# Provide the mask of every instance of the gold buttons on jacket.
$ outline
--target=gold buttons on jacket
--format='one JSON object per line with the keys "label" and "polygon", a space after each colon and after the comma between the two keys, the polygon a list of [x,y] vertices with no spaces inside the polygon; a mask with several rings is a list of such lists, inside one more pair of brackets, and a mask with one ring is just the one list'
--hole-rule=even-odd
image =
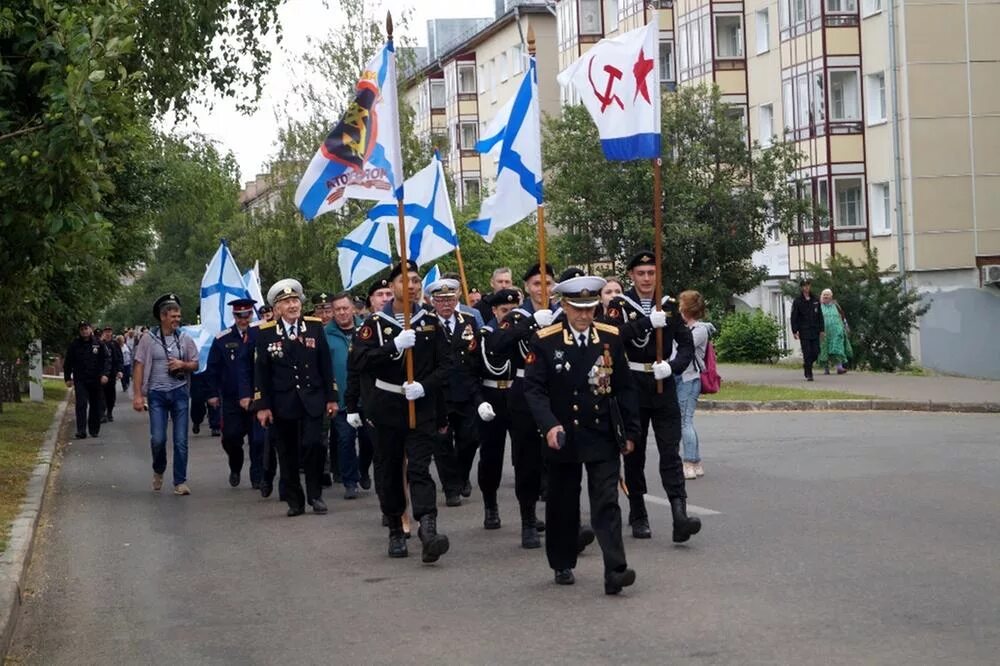
{"label": "gold buttons on jacket", "polygon": [[577,404],[573,404],[572,406],[572,410],[575,412],[579,411],[579,407]]}
{"label": "gold buttons on jacket", "polygon": [[579,426],[579,421],[576,419],[573,420],[573,425],[575,426]]}

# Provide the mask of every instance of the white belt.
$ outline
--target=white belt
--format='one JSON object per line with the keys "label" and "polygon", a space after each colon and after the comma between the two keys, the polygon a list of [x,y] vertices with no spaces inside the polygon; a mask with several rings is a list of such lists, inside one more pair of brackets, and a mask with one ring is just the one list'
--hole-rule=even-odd
{"label": "white belt", "polygon": [[516,377],[520,377],[521,378],[525,377],[525,370],[522,368],[516,370]]}
{"label": "white belt", "polygon": [[396,385],[376,378],[375,385],[376,387],[385,391],[396,394],[404,395],[405,391],[402,385]]}
{"label": "white belt", "polygon": [[482,385],[489,388],[498,389],[507,389],[512,386],[513,382],[512,380],[495,380],[485,379],[482,381]]}
{"label": "white belt", "polygon": [[653,373],[652,364],[648,363],[640,363],[628,361],[628,366],[631,370],[639,372],[648,373]]}

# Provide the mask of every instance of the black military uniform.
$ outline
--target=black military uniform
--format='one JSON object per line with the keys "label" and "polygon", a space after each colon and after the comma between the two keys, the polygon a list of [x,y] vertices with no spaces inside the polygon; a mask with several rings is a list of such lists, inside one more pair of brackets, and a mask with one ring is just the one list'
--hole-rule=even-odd
{"label": "black military uniform", "polygon": [[[117,384],[117,378],[118,374],[123,372],[124,366],[124,358],[121,350],[113,336],[110,340],[101,342],[105,345],[111,360],[111,368],[108,376],[110,380],[103,387],[103,403],[104,413],[102,417],[102,422],[113,422],[113,410],[116,404]],[[113,330],[111,326],[105,326],[101,332]]]}
{"label": "black military uniform", "polygon": [[[651,422],[659,454],[659,473],[672,508],[674,541],[683,542],[700,530],[700,519],[688,517],[686,511],[686,489],[679,449],[681,434],[681,418],[673,375],[662,380],[662,393],[658,393],[657,382],[653,375],[652,365],[656,362],[656,336],[650,317],[653,307],[651,299],[641,299],[633,287],[610,302],[604,313],[604,321],[617,327],[623,341],[631,374],[638,391],[641,432],[634,453],[625,459],[625,480],[629,495],[630,511],[629,521],[635,538],[649,538],[651,534],[644,498],[647,488],[645,476],[646,442]],[[664,356],[668,358],[675,343],[677,353],[669,363],[674,374],[679,374],[691,363],[694,353],[691,331],[684,325],[673,300],[665,298],[662,306],[667,324],[663,329]],[[628,265],[629,270],[637,266],[656,264],[651,252],[640,252],[631,259]]]}
{"label": "black military uniform", "polygon": [[[272,411],[274,436],[280,459],[281,474],[290,516],[302,514],[307,500],[317,513],[326,513],[326,506],[322,499],[321,479],[326,449],[322,440],[326,404],[338,402],[337,389],[333,376],[330,352],[322,324],[317,318],[303,317],[293,322],[286,322],[280,317],[258,327],[255,355],[255,382],[254,411],[268,409]],[[269,302],[288,298],[301,298],[301,286],[294,280],[283,281],[273,285],[269,293]],[[304,495],[298,472],[300,464],[304,471],[306,488]]]}
{"label": "black military uniform", "polygon": [[[442,394],[451,371],[452,358],[442,326],[432,312],[413,303],[409,329],[415,333],[415,344],[411,347],[415,382],[423,388],[423,396],[415,399],[416,427],[411,429],[408,422],[409,404],[403,384],[407,381],[406,352],[397,346],[396,340],[404,331],[401,321],[397,320],[391,302],[367,319],[354,338],[354,365],[361,374],[360,387],[371,381],[374,387],[372,402],[378,408],[366,409],[365,417],[378,431],[375,440],[381,475],[377,482],[382,511],[389,523],[389,557],[404,557],[408,555],[401,519],[406,509],[403,474],[405,457],[414,517],[419,521],[423,562],[434,562],[449,549],[449,541],[445,535],[437,533],[436,489],[429,468],[438,430],[448,424]],[[390,281],[403,274],[403,267],[397,264],[390,275]],[[409,261],[408,272],[417,272],[417,266]]]}
{"label": "black military uniform", "polygon": [[[804,376],[808,381],[813,381],[813,365],[820,354],[820,335],[825,332],[825,327],[820,300],[810,292],[809,298],[801,294],[793,300],[790,318],[790,323],[793,334],[798,335],[803,355]],[[811,285],[811,281],[804,279],[800,281],[800,288]]]}
{"label": "black military uniform", "polygon": [[[111,382],[111,359],[106,346],[92,334],[85,338],[78,336],[70,343],[64,358],[64,378],[66,382],[73,381],[75,392],[76,430],[76,438],[84,439],[89,431],[90,436],[95,437],[99,435],[103,406],[102,377]],[[91,326],[88,322],[79,322],[78,331]]]}
{"label": "black military uniform", "polygon": [[[322,482],[324,487],[329,487],[342,481],[340,473],[338,460],[339,442],[335,429],[332,425],[332,423],[328,423],[329,428],[326,435],[328,442],[328,454],[326,463],[329,470],[329,473],[324,473]],[[311,297],[312,311],[306,314],[312,314],[318,307],[332,305],[333,299],[333,293],[321,292]]]}
{"label": "black military uniform", "polygon": [[[603,553],[605,569],[605,592],[615,594],[634,581],[635,574],[627,568],[621,532],[621,513],[618,502],[619,454],[625,440],[636,442],[640,435],[635,387],[629,373],[623,345],[615,327],[597,321],[583,331],[575,331],[567,319],[542,329],[534,337],[526,364],[525,391],[532,414],[541,432],[546,433],[559,425],[565,430],[564,443],[558,451],[546,445],[544,452],[549,464],[549,496],[546,506],[547,539],[546,554],[559,584],[572,584],[572,570],[577,563],[582,467],[586,465],[592,524]],[[603,279],[583,276],[559,284],[556,288],[578,308],[596,308]]]}

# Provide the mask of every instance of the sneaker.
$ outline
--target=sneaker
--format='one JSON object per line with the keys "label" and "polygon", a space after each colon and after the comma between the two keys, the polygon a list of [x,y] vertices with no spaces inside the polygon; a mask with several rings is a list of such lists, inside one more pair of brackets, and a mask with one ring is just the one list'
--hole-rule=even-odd
{"label": "sneaker", "polygon": [[163,475],[161,474],[154,473],[153,477],[152,486],[153,491],[159,491],[162,489],[163,481]]}
{"label": "sneaker", "polygon": [[702,462],[694,463],[695,472],[697,477],[704,477],[704,470]]}
{"label": "sneaker", "polygon": [[183,483],[177,485],[174,490],[174,494],[179,496],[190,495],[191,493],[190,489],[187,484]]}
{"label": "sneaker", "polygon": [[696,474],[694,463],[686,462],[686,460],[683,464],[683,468],[684,478],[687,480],[692,480],[697,478],[697,472]]}

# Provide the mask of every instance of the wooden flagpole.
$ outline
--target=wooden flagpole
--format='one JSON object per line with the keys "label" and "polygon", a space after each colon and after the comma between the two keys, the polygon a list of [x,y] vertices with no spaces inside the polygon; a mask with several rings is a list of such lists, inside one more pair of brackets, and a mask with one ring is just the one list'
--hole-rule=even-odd
{"label": "wooden flagpole", "polygon": [[[550,307],[548,284],[546,249],[546,240],[544,222],[544,208],[542,204],[537,207],[537,222],[538,252],[540,271],[542,301],[546,309]],[[529,57],[534,60],[536,54],[536,45],[534,29],[529,21],[527,31],[527,45]],[[527,74],[530,75],[530,66]]]}
{"label": "wooden flagpole", "polygon": [[459,242],[458,243],[457,231],[456,233],[456,245],[455,249],[456,257],[461,283],[464,301],[467,306],[472,307],[469,298],[469,292],[467,280]]}
{"label": "wooden flagpole", "polygon": [[[658,157],[652,160],[653,164],[654,249],[656,282],[654,296],[655,302],[654,306],[657,311],[662,310],[662,303],[663,293],[661,268],[662,264],[662,176],[661,172],[662,159]],[[656,361],[660,363],[663,359],[663,328],[657,328],[655,333],[656,355]],[[663,394],[663,380],[657,380],[657,394]]]}

